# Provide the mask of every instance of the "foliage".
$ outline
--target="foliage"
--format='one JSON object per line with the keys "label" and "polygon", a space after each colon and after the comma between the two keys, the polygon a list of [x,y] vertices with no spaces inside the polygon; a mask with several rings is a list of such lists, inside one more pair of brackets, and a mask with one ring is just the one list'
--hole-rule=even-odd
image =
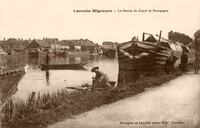
{"label": "foliage", "polygon": [[172,40],[173,41],[177,41],[184,44],[185,45],[186,45],[192,42],[193,41],[192,38],[189,37],[189,36],[182,33],[170,31],[168,34],[168,39]]}
{"label": "foliage", "polygon": [[194,44],[195,50],[199,51],[200,49],[200,29],[196,31],[194,35]]}

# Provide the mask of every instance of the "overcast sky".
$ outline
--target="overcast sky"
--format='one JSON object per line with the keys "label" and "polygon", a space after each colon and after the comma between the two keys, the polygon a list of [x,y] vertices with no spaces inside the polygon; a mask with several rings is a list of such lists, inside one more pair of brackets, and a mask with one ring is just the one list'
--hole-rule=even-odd
{"label": "overcast sky", "polygon": [[[117,0],[71,0],[0,0],[0,39],[12,37],[15,38],[23,38],[28,39],[48,37],[63,39],[89,39],[97,43],[101,43],[104,41],[111,41],[122,42],[131,40],[132,36],[137,36],[141,39],[142,32],[146,32],[154,34],[158,34],[161,29],[163,33],[163,37],[167,37],[167,33],[171,30],[187,34],[191,37],[193,37],[195,31],[200,28],[200,0]],[[81,9],[100,9],[98,10],[106,9],[110,10],[127,9],[125,10],[132,9],[145,9],[168,10],[169,12],[164,13],[154,12],[148,13],[150,12],[128,12],[96,13],[76,13],[72,11]]]}

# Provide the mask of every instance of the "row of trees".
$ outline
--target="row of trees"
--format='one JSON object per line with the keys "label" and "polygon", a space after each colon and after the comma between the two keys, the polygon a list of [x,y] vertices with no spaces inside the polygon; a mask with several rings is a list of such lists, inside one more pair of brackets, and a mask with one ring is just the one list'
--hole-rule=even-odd
{"label": "row of trees", "polygon": [[191,43],[192,41],[193,43],[193,47],[196,51],[200,51],[200,29],[198,30],[194,33],[194,40],[187,35],[186,35],[182,33],[170,31],[168,34],[168,39],[175,41],[177,41],[183,43],[185,45],[187,45]]}

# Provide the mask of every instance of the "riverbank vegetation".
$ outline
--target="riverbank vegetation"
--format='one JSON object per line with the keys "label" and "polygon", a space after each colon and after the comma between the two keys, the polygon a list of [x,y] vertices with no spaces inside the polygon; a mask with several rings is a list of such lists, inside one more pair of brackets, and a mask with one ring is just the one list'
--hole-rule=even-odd
{"label": "riverbank vegetation", "polygon": [[178,71],[170,74],[161,73],[157,75],[153,76],[149,76],[141,78],[141,79],[131,83],[120,85],[116,88],[112,90],[96,91],[76,91],[70,92],[65,89],[56,91],[58,92],[52,93],[39,94],[32,93],[26,101],[21,100],[17,101],[9,100],[6,104],[2,110],[1,118],[2,120],[2,128],[35,128],[39,127],[40,128],[47,127],[47,125],[63,120],[67,118],[73,118],[74,115],[77,115],[95,108],[103,105],[111,103],[142,92],[148,87],[158,86],[171,80],[176,78],[182,74],[182,72]]}

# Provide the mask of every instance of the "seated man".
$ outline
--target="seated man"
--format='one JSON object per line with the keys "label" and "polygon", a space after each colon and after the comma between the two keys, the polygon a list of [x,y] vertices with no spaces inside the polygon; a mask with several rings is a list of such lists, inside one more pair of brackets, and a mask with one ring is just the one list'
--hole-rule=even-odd
{"label": "seated man", "polygon": [[92,72],[96,73],[96,75],[94,79],[93,80],[93,84],[95,87],[104,88],[109,88],[112,86],[109,84],[109,80],[108,76],[101,71],[100,72],[99,67],[95,67],[91,69],[91,73]]}

